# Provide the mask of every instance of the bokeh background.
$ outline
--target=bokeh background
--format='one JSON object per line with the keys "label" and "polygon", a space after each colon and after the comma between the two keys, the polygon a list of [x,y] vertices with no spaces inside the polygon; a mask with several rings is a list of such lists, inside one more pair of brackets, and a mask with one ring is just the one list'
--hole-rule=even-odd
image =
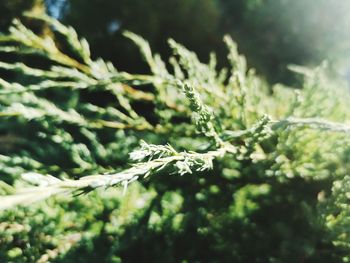
{"label": "bokeh background", "polygon": [[248,59],[249,65],[254,68],[269,81],[273,83],[280,82],[291,85],[295,83],[294,75],[287,70],[287,64],[309,65],[314,66],[327,59],[342,74],[347,76],[349,69],[350,31],[349,2],[342,0],[185,0],[59,0],[1,0],[0,5],[0,25],[2,30],[6,29],[14,16],[20,16],[23,11],[33,9],[46,11],[51,15],[74,27],[80,35],[86,37],[92,48],[93,56],[111,60],[119,69],[134,72],[144,72],[148,69],[140,60],[137,48],[131,45],[122,35],[123,30],[129,30],[142,36],[149,41],[153,50],[166,57],[171,53],[167,44],[167,38],[171,37],[197,53],[203,61],[207,61],[209,52],[214,50],[218,55],[219,65],[225,65],[225,49],[222,42],[222,36],[229,33],[238,44],[240,50]]}

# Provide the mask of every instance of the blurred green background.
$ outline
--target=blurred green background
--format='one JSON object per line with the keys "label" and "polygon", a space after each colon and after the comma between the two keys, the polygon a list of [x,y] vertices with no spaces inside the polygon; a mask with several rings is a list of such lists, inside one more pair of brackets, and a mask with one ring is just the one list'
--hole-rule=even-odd
{"label": "blurred green background", "polygon": [[271,82],[294,83],[293,75],[286,68],[287,64],[310,65],[317,65],[325,59],[330,61],[339,68],[340,64],[342,73],[346,74],[348,70],[350,27],[349,16],[350,2],[342,0],[185,0],[47,0],[17,0],[7,1],[1,0],[0,5],[0,25],[2,29],[6,28],[14,16],[20,15],[22,11],[30,9],[34,7],[42,10],[46,9],[49,14],[74,27],[82,36],[86,37],[92,47],[93,55],[112,61],[118,69],[133,72],[146,72],[146,66],[140,62],[137,48],[131,45],[122,35],[123,30],[129,30],[142,36],[149,41],[153,49],[166,57],[171,53],[165,40],[171,37],[197,53],[202,60],[207,61],[209,52],[213,50],[218,53],[219,66],[225,65],[225,54],[222,38],[224,34],[230,34],[238,44],[241,52],[247,57],[250,66],[256,68],[258,72]]}

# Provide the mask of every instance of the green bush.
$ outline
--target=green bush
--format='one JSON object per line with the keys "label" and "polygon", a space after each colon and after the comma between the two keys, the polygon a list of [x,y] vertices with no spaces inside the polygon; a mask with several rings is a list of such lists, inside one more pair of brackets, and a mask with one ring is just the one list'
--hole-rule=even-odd
{"label": "green bush", "polygon": [[78,38],[74,30],[47,16],[30,17],[49,24],[53,31],[45,36],[36,35],[16,19],[8,34],[0,36],[0,51],[10,58],[1,62],[0,97],[0,165],[1,185],[0,262],[281,262],[345,262],[349,260],[348,200],[349,177],[350,127],[345,124],[350,118],[348,91],[343,83],[328,77],[326,63],[315,69],[292,66],[292,70],[304,75],[304,87],[298,92],[281,85],[270,87],[251,69],[247,69],[245,58],[238,54],[236,45],[229,37],[225,37],[231,69],[217,70],[215,54],[211,54],[209,64],[201,63],[195,54],[173,40],[168,40],[174,54],[167,63],[152,53],[148,43],[137,35],[126,31],[125,36],[137,44],[151,71],[149,75],[131,74],[119,71],[109,62],[91,59],[88,43]]}

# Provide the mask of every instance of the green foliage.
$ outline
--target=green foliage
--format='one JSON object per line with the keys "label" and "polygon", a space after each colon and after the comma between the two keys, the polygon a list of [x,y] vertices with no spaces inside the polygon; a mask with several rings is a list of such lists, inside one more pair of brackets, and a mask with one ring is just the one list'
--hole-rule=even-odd
{"label": "green foliage", "polygon": [[168,40],[174,54],[167,63],[152,53],[149,44],[142,38],[129,32],[124,34],[138,45],[151,70],[149,75],[131,74],[119,71],[109,62],[91,58],[88,43],[78,38],[74,30],[49,17],[26,14],[31,18],[48,24],[53,32],[44,36],[37,35],[16,19],[8,34],[0,37],[0,52],[16,57],[17,62],[4,61],[0,63],[3,76],[0,80],[0,142],[1,210],[0,261],[11,262],[139,262],[140,258],[147,262],[291,262],[300,261],[333,262],[346,261],[350,255],[347,232],[348,218],[348,181],[350,142],[350,112],[347,106],[349,95],[342,82],[328,79],[326,65],[311,69],[295,66],[290,67],[305,77],[303,89],[297,92],[281,85],[270,87],[246,65],[245,58],[238,53],[236,44],[228,37],[224,38],[229,52],[228,57],[231,67],[218,72],[214,53],[208,65],[202,63],[195,54],[173,40]]}

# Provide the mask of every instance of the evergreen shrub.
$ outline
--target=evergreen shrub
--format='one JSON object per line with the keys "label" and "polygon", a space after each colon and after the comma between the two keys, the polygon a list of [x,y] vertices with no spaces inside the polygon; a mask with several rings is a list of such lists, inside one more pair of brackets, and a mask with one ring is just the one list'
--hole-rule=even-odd
{"label": "evergreen shrub", "polygon": [[152,52],[147,42],[139,36],[126,31],[125,36],[137,44],[150,68],[148,76],[118,71],[110,62],[91,58],[88,42],[79,38],[74,30],[49,17],[27,14],[30,18],[47,24],[50,31],[42,36],[37,34],[15,19],[9,33],[0,36],[0,50],[4,58],[0,63],[0,144],[0,209],[0,262],[347,262],[350,258],[349,221],[350,159],[349,92],[343,82],[328,77],[326,63],[315,69],[291,66],[292,70],[304,77],[303,89],[295,90],[279,85],[271,87],[251,69],[247,68],[245,58],[238,53],[236,44],[229,37],[225,37],[231,68],[217,69],[215,54],[211,54],[208,64],[200,62],[195,54],[173,40],[168,40],[174,55],[166,62]]}

